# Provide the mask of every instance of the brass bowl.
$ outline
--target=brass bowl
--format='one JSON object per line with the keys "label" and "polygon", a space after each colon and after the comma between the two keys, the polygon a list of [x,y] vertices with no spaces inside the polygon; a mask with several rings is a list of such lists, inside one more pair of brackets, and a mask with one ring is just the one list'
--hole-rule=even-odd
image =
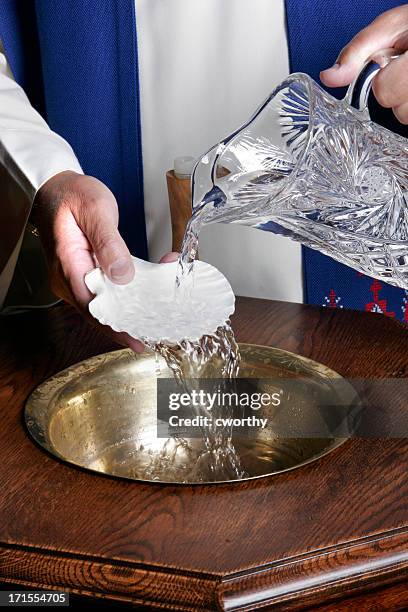
{"label": "brass bowl", "polygon": [[[29,397],[25,410],[26,425],[32,437],[45,449],[62,460],[93,471],[133,480],[153,481],[144,476],[146,462],[159,455],[168,438],[157,438],[156,385],[158,375],[172,377],[164,361],[151,353],[136,354],[126,349],[96,356],[74,365],[42,383]],[[233,438],[234,443],[249,479],[272,475],[304,465],[330,452],[345,441],[347,434],[336,437],[276,437],[273,424],[280,416],[271,414],[266,429],[257,431],[256,435]],[[279,349],[248,344],[240,344],[241,356],[240,377],[261,379],[300,378],[309,386],[323,386],[335,379],[342,379],[338,374],[326,367],[309,359]],[[304,426],[308,432],[319,428],[319,415],[312,400],[301,401],[301,409],[297,397],[285,407],[285,424],[292,424],[297,432]],[[178,464],[162,474],[158,481],[170,483],[186,482],[182,464],[188,462],[188,456],[179,453]],[[202,448],[202,439],[192,438],[187,441],[193,449]]]}

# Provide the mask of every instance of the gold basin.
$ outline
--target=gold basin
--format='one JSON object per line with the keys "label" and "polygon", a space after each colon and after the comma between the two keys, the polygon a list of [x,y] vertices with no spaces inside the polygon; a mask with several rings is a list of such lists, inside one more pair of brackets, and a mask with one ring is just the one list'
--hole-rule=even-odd
{"label": "gold basin", "polygon": [[[144,476],[146,462],[159,455],[168,439],[157,437],[156,387],[158,375],[172,377],[163,360],[148,352],[138,355],[127,349],[108,353],[85,360],[57,374],[40,385],[29,397],[25,411],[26,424],[31,435],[43,448],[62,460],[93,471],[133,480],[157,481]],[[270,413],[267,428],[258,430],[256,435],[233,437],[233,443],[239,454],[248,479],[271,475],[304,465],[328,453],[344,442],[347,437],[277,437],[274,433],[274,422],[279,416]],[[241,356],[240,377],[261,379],[300,378],[309,387],[326,385],[335,379],[342,379],[337,373],[314,361],[279,349],[248,344],[240,344]],[[297,432],[304,425],[310,431],[319,427],[319,415],[309,393],[300,401],[296,397],[284,406],[286,423],[293,423]],[[158,481],[171,483],[186,482],[182,464],[189,460],[180,452],[175,466],[162,474]],[[202,439],[192,438],[187,441],[192,448],[202,447]]]}

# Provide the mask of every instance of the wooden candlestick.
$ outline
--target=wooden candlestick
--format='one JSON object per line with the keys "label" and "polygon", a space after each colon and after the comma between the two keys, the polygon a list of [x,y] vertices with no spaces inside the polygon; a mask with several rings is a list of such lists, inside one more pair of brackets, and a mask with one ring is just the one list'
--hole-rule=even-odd
{"label": "wooden candlestick", "polygon": [[166,172],[172,228],[172,251],[180,251],[182,241],[187,223],[192,214],[191,197],[191,182],[190,178],[180,178],[176,176],[173,170]]}

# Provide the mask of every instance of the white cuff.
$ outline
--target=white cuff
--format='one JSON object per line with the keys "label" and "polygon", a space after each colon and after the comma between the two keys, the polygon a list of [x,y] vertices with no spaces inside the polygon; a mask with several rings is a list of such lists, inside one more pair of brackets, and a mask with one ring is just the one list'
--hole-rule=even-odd
{"label": "white cuff", "polygon": [[50,130],[47,132],[25,131],[21,130],[4,130],[1,136],[1,147],[2,162],[14,179],[23,189],[32,202],[37,192],[44,183],[58,173],[69,170],[82,174],[83,171],[70,145],[62,138]]}

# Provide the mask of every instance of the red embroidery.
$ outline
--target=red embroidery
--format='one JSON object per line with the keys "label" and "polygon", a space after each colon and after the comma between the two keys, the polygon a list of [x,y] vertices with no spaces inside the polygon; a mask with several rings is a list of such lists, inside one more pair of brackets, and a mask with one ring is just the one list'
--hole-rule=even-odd
{"label": "red embroidery", "polygon": [[401,308],[401,309],[403,313],[403,318],[402,320],[407,323],[408,323],[408,291],[405,291],[405,296],[403,299],[403,304]]}
{"label": "red embroidery", "polygon": [[387,311],[387,299],[379,299],[379,293],[382,289],[382,285],[378,280],[374,280],[374,281],[370,288],[373,296],[373,301],[366,304],[365,307],[365,311],[370,312],[382,313],[383,314],[390,317],[395,317],[395,312]]}
{"label": "red embroidery", "polygon": [[338,308],[343,308],[343,305],[340,305],[341,298],[336,296],[335,290],[331,289],[329,293],[329,296],[325,296],[323,306],[325,307],[337,309]]}

